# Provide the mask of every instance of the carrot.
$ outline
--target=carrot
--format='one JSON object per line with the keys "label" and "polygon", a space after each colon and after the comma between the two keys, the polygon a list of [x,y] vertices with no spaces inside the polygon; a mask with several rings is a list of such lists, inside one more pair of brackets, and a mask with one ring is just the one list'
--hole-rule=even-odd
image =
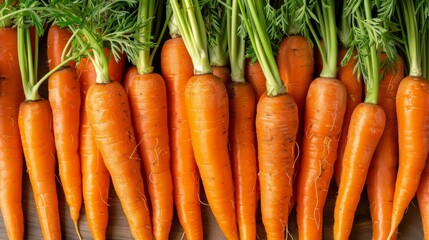
{"label": "carrot", "polygon": [[334,221],[334,239],[348,239],[353,223],[353,217],[360,199],[361,192],[365,183],[365,177],[373,154],[383,131],[386,119],[385,113],[380,106],[365,102],[358,105],[353,112],[350,123],[348,133],[348,139],[343,158],[343,166],[339,188],[338,196],[335,204]]}
{"label": "carrot", "polygon": [[249,57],[245,62],[245,70],[244,75],[245,73],[245,78],[253,87],[255,92],[255,96],[258,101],[261,96],[266,90],[266,77],[265,77],[260,64],[258,61],[252,62],[252,61]]}
{"label": "carrot", "polygon": [[[144,171],[152,209],[152,214],[153,234],[156,239],[168,239],[173,216],[173,187],[172,178],[170,170],[170,156],[167,115],[167,105],[166,90],[164,80],[160,74],[153,72],[152,57],[157,48],[149,49],[140,50],[136,61],[137,69],[137,73],[132,77],[128,93],[133,123],[136,134],[136,139],[138,143],[138,149],[143,161]],[[155,10],[162,4],[155,5],[155,1],[151,1],[147,3],[140,2],[139,9],[139,16],[141,20],[149,20],[162,17],[159,15],[155,15]],[[136,30],[139,33],[144,36],[139,37],[138,41],[145,44],[151,44],[150,34],[144,35],[142,33],[152,33],[152,24],[156,21],[151,21],[144,26]]]}
{"label": "carrot", "polygon": [[24,223],[22,205],[22,180],[23,160],[22,153],[23,153],[18,125],[18,115],[20,103],[24,100],[24,96],[18,62],[17,30],[8,26],[2,26],[0,29],[0,60],[0,83],[0,137],[0,167],[0,206],[8,238],[11,239],[24,239]]}
{"label": "carrot", "polygon": [[[285,37],[280,43],[277,52],[276,60],[281,78],[285,85],[288,91],[294,98],[298,108],[299,115],[299,119],[304,119],[305,107],[305,103],[308,89],[310,84],[313,79],[314,65],[314,52],[312,47],[307,39],[300,35],[292,35]],[[302,154],[298,154],[295,165],[293,193],[290,205],[291,209],[295,205],[297,189],[297,181],[296,177],[298,174]],[[297,140],[299,151],[302,151],[302,143],[304,127],[304,124],[299,124],[299,127],[297,136]],[[293,21],[294,15],[290,13],[290,20]]]}
{"label": "carrot", "polygon": [[227,89],[229,100],[229,142],[235,193],[235,207],[240,238],[243,239],[256,239],[256,217],[259,189],[258,179],[257,147],[255,127],[256,105],[256,99],[254,95],[254,90],[251,84],[245,81],[244,74],[244,67],[245,59],[244,52],[245,38],[236,35],[238,28],[238,5],[237,1],[228,1],[227,18],[227,25],[228,49],[230,58],[231,74],[231,81],[227,85]]}
{"label": "carrot", "polygon": [[133,78],[128,94],[133,118],[133,125],[136,132],[136,136],[146,175],[146,180],[152,207],[152,218],[154,230],[154,235],[156,239],[168,239],[169,232],[173,215],[173,191],[171,174],[170,169],[170,154],[168,137],[167,108],[166,92],[163,78],[158,73],[146,73],[144,74],[136,74]]}
{"label": "carrot", "polygon": [[[25,97],[26,100],[20,104],[19,111],[18,121],[24,155],[33,192],[42,232],[45,239],[61,239],[61,230],[56,187],[56,179],[55,175],[56,159],[55,145],[52,122],[52,112],[49,101],[40,97],[38,90],[40,86],[55,69],[54,69],[38,81],[36,81],[38,61],[38,38],[43,30],[42,25],[34,20],[36,27],[36,36],[34,39],[34,59],[33,61],[30,33],[30,27],[18,25],[17,36],[18,34],[18,58]],[[24,13],[16,20],[20,23],[30,20],[29,16]],[[28,7],[23,4],[23,8]],[[62,67],[59,64],[57,68]]]}
{"label": "carrot", "polygon": [[[348,239],[352,228],[355,212],[358,205],[372,159],[384,130],[386,123],[386,115],[382,107],[378,105],[379,93],[379,84],[380,78],[379,74],[381,63],[379,58],[382,50],[389,50],[388,60],[392,60],[396,56],[395,47],[392,41],[392,32],[382,22],[389,20],[390,16],[382,11],[380,5],[374,4],[368,0],[363,1],[363,5],[361,1],[353,1],[343,5],[343,22],[345,19],[350,26],[354,35],[349,38],[351,49],[355,48],[357,50],[359,74],[362,74],[366,85],[366,94],[364,102],[359,104],[353,111],[348,130],[347,141],[343,157],[341,177],[334,213],[334,239]],[[363,24],[362,20],[377,23],[369,28]],[[373,34],[372,28],[380,29],[380,32]],[[375,44],[368,45],[368,41]],[[377,34],[384,31],[383,35]],[[361,39],[356,42],[355,39]]]}
{"label": "carrot", "polygon": [[390,233],[388,239],[396,234],[397,228],[401,221],[410,202],[416,193],[419,185],[420,177],[424,168],[428,154],[429,148],[429,130],[427,127],[429,123],[429,113],[427,104],[429,103],[429,85],[428,80],[423,77],[423,73],[427,73],[421,61],[425,54],[423,46],[426,41],[427,37],[421,29],[427,28],[427,23],[428,17],[425,7],[414,5],[413,1],[402,1],[396,5],[403,39],[404,40],[409,72],[407,77],[402,80],[397,91],[396,105],[398,128],[399,163],[394,195],[392,213]]}
{"label": "carrot", "polygon": [[[390,220],[392,213],[392,208],[396,177],[396,173],[398,149],[398,140],[396,110],[396,94],[400,82],[404,77],[404,64],[402,59],[398,58],[395,63],[394,67],[390,66],[382,66],[381,72],[385,73],[380,83],[379,98],[379,105],[384,109],[386,116],[386,125],[370,165],[366,182],[373,229],[373,239],[386,239],[390,229]],[[381,62],[386,58],[385,54],[381,56]]]}
{"label": "carrot", "polygon": [[323,36],[325,35],[323,47],[317,39],[315,39],[323,60],[323,68],[319,77],[312,81],[309,87],[305,104],[304,131],[302,146],[302,157],[297,181],[297,203],[296,207],[298,230],[300,239],[322,239],[323,219],[323,211],[333,173],[333,168],[336,157],[339,137],[341,133],[343,120],[346,107],[347,93],[344,84],[336,78],[337,74],[337,59],[338,55],[334,9],[335,5],[333,1],[328,1],[325,8],[318,4],[311,6],[310,10],[317,12],[318,19],[323,23],[320,27],[324,29]]}
{"label": "carrot", "polygon": [[[181,6],[176,0],[170,1],[173,12],[178,24],[179,30],[183,38],[184,42],[193,62],[195,75],[189,79],[186,85],[185,94],[186,109],[191,136],[192,144],[196,161],[201,177],[210,207],[221,230],[227,239],[238,239],[236,220],[236,216],[234,206],[234,195],[232,175],[228,150],[228,122],[229,118],[228,107],[228,98],[225,86],[219,78],[213,75],[207,54],[207,39],[203,20],[198,0],[189,0],[183,1]],[[194,6],[191,11],[188,10],[185,16],[183,9],[190,9],[190,5]],[[194,40],[194,36],[199,36],[195,39]],[[196,40],[197,44],[193,44]]]}
{"label": "carrot", "polygon": [[[85,211],[90,231],[94,239],[105,239],[109,216],[108,211],[108,199],[110,184],[110,175],[105,165],[101,154],[96,146],[89,124],[87,117],[87,112],[85,107],[86,99],[86,94],[90,86],[94,84],[97,74],[92,62],[87,58],[82,58],[76,66],[76,70],[80,86],[81,103],[80,112],[79,147],[79,154],[81,159],[82,179],[82,187],[83,197],[85,204]],[[109,73],[109,78],[120,83],[122,76],[124,59],[120,59],[117,65],[109,50],[105,48],[104,53],[109,59]]]}
{"label": "carrot", "polygon": [[[359,79],[356,73],[354,73],[355,67],[357,63],[356,53],[358,53],[354,50],[350,58],[344,66],[339,65],[337,77],[345,86],[347,90],[347,104],[343,122],[342,131],[339,141],[337,156],[334,167],[334,176],[337,186],[339,186],[341,173],[342,164],[342,160],[346,143],[348,128],[353,110],[358,104],[362,102],[363,85],[363,81]],[[338,63],[340,63],[347,53],[348,49],[344,47],[340,47],[338,57]]]}
{"label": "carrot", "polygon": [[52,112],[48,100],[39,99],[35,101],[25,101],[20,105],[19,116],[19,125],[23,149],[27,167],[27,171],[30,177],[30,181],[32,186],[38,214],[42,230],[43,235],[45,239],[61,239],[60,221],[56,188],[55,167],[56,164],[54,136],[52,130]]}
{"label": "carrot", "polygon": [[391,225],[389,237],[394,235],[409,203],[414,196],[417,190],[422,172],[425,165],[428,152],[429,136],[429,132],[426,127],[429,123],[429,112],[425,110],[429,101],[429,84],[427,80],[423,78],[410,75],[402,80],[399,86],[396,98],[396,108],[398,120],[399,158],[399,163],[394,195],[393,202]]}
{"label": "carrot", "polygon": [[270,37],[266,29],[264,6],[261,2],[245,1],[238,1],[241,12],[242,19],[244,23],[253,48],[260,63],[264,74],[266,78],[266,87],[267,91],[261,96],[258,102],[256,116],[256,128],[258,147],[259,175],[260,187],[262,219],[268,239],[284,239],[288,226],[289,203],[292,193],[292,181],[294,169],[296,135],[298,130],[298,108],[292,96],[286,93],[286,89],[280,77],[279,72],[270,43]]}
{"label": "carrot", "polygon": [[[71,38],[72,34],[67,28],[61,28],[57,25],[53,24],[49,28],[47,36],[47,50],[48,66],[50,70],[51,70],[62,62],[63,52],[68,43],[70,38]],[[74,68],[76,63],[72,60],[69,64],[70,67]]]}
{"label": "carrot", "polygon": [[[203,228],[199,198],[200,188],[200,175],[196,164],[192,147],[190,131],[186,114],[185,95],[186,82],[193,76],[193,67],[191,59],[182,38],[172,31],[172,38],[164,42],[161,53],[161,70],[166,86],[168,113],[169,137],[171,156],[171,172],[173,179],[173,188],[174,202],[179,220],[185,232],[187,239],[203,239]],[[175,28],[171,27],[170,31]]]}
{"label": "carrot", "polygon": [[88,122],[86,108],[85,109],[86,97],[86,93],[89,87],[95,83],[96,73],[94,67],[88,58],[82,58],[79,62],[76,69],[80,85],[81,95],[80,121],[79,138],[79,152],[81,160],[82,178],[82,187],[83,197],[85,204],[85,211],[89,228],[94,239],[105,239],[105,237],[108,221],[108,199],[110,183],[110,176],[102,158],[101,154],[97,148]]}
{"label": "carrot", "polygon": [[112,178],[113,185],[120,200],[123,209],[130,225],[131,232],[136,239],[152,239],[152,230],[148,205],[144,192],[144,186],[142,177],[140,171],[140,159],[136,153],[137,145],[131,121],[131,115],[126,93],[122,86],[117,82],[111,81],[112,82],[98,83],[89,87],[87,94],[86,107],[88,119],[93,133],[96,144],[102,155],[106,166]]}
{"label": "carrot", "polygon": [[75,70],[69,67],[60,70],[51,75],[48,82],[49,101],[52,111],[53,130],[55,138],[55,143],[58,160],[59,169],[59,173],[66,200],[70,208],[70,214],[78,234],[79,234],[78,223],[82,201],[82,186],[81,167],[79,153],[79,130],[80,108],[81,101],[79,83]]}

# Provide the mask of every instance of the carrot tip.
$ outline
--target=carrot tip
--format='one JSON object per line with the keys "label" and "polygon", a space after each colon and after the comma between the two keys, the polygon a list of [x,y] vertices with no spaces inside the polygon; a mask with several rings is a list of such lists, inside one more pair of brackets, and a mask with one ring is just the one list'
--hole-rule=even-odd
{"label": "carrot tip", "polygon": [[82,236],[81,236],[77,221],[74,221],[74,224],[76,232],[78,236],[79,240],[82,240]]}

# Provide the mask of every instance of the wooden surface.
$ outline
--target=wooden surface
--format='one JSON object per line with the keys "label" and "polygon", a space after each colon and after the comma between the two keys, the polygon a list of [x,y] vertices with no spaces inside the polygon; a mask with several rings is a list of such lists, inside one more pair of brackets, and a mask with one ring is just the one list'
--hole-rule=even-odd
{"label": "wooden surface", "polygon": [[[25,223],[25,239],[43,239],[40,228],[32,191],[27,173],[23,168],[24,173],[23,180],[23,204]],[[109,223],[107,233],[107,239],[116,239],[121,240],[132,239],[128,224],[123,213],[118,199],[113,188],[111,188],[109,200]],[[416,240],[423,239],[421,220],[416,200],[413,200],[399,228],[399,234],[398,239],[409,239]],[[361,240],[371,239],[372,233],[371,221],[368,201],[364,190],[355,218],[354,227],[351,234],[350,239]],[[67,204],[65,202],[61,186],[58,179],[57,185],[57,189],[59,200],[59,208],[61,219],[63,239],[78,239],[72,222],[70,218]],[[204,228],[204,239],[211,240],[220,240],[224,238],[217,225],[210,210],[210,206],[202,205],[202,209]],[[331,186],[324,211],[324,239],[332,239],[333,223],[333,214],[337,187]],[[84,210],[85,205],[83,205],[81,211],[81,217],[79,222],[79,226],[83,239],[92,239],[87,223]],[[171,230],[170,239],[174,240],[183,238],[183,231],[175,214],[173,221]],[[290,234],[288,239],[298,239],[295,212],[293,211],[290,216],[289,221],[289,228]],[[43,59],[46,59],[45,39],[41,38],[40,61],[41,68],[40,75],[44,74],[47,68],[46,63]],[[257,229],[259,239],[266,239],[262,222],[261,222],[260,212],[257,217],[258,222]],[[0,212],[0,240],[7,239],[6,232],[4,226],[3,219]],[[201,196],[202,202],[206,202],[204,195]],[[46,87],[41,94],[46,96]]]}

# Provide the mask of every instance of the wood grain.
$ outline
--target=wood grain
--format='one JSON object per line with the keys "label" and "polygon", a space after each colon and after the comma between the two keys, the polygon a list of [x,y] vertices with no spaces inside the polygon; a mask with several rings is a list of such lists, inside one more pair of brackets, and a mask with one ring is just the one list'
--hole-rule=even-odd
{"label": "wood grain", "polygon": [[[25,239],[34,240],[43,239],[39,223],[33,195],[28,175],[23,168],[24,173],[22,190],[23,192],[23,204],[25,223]],[[132,238],[125,216],[122,210],[118,199],[113,188],[111,188],[109,198],[109,223],[107,233],[107,239],[124,240]],[[371,221],[368,201],[365,188],[359,205],[356,213],[354,225],[350,238],[352,240],[362,240],[371,239],[372,233]],[[398,239],[411,239],[416,240],[423,239],[423,235],[420,215],[416,200],[412,201],[399,228],[399,234]],[[59,203],[59,209],[61,217],[61,223],[63,239],[78,239],[72,222],[70,218],[68,206],[65,202],[64,195],[58,177],[57,188]],[[225,239],[218,226],[207,204],[202,204],[202,208],[204,235],[204,239],[211,240],[218,240]],[[324,211],[324,239],[328,240],[333,239],[332,235],[333,229],[333,216],[337,187],[333,184],[330,188]],[[171,240],[187,239],[183,237],[183,230],[181,227],[176,215],[174,215],[170,237]],[[84,203],[81,210],[81,217],[79,222],[79,226],[83,239],[92,239],[87,223],[84,210]],[[46,38],[41,38],[40,60],[40,76],[47,72],[46,55]],[[289,239],[298,239],[295,211],[292,211],[289,220]],[[264,229],[259,212],[257,218],[258,222],[257,229],[259,239],[266,239]],[[3,219],[0,212],[0,239],[7,239],[6,231],[4,227]],[[41,95],[46,97],[46,85],[42,89]],[[207,202],[203,193],[201,197],[202,202]]]}

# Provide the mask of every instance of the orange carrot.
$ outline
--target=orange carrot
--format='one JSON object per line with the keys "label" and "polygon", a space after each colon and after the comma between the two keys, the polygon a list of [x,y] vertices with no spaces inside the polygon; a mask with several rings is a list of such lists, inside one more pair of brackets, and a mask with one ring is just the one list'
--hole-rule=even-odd
{"label": "orange carrot", "polygon": [[191,137],[186,113],[185,96],[185,90],[187,81],[193,76],[193,68],[191,59],[183,41],[182,37],[175,37],[164,42],[161,53],[161,71],[166,84],[166,89],[168,104],[168,114],[171,160],[171,169],[173,178],[174,196],[174,201],[178,217],[181,224],[184,229],[187,239],[203,239],[203,231],[200,204],[199,200],[200,186],[200,175],[195,160],[191,142]]}
{"label": "orange carrot", "polygon": [[426,44],[424,32],[420,30],[427,27],[427,23],[428,17],[423,7],[415,5],[413,1],[400,1],[397,5],[403,37],[409,71],[408,76],[403,79],[399,86],[396,97],[396,105],[398,128],[399,162],[394,195],[390,231],[388,239],[394,236],[409,204],[415,195],[419,186],[420,178],[425,166],[428,155],[429,147],[429,82],[425,77],[421,60],[425,54],[423,45]]}
{"label": "orange carrot", "polygon": [[[380,80],[380,74],[381,62],[380,57],[382,50],[386,49],[391,53],[385,61],[391,61],[397,54],[393,43],[385,39],[392,39],[391,32],[383,23],[383,20],[389,20],[385,16],[381,16],[380,12],[379,5],[374,4],[369,0],[364,0],[363,3],[356,1],[351,4],[345,5],[343,9],[343,21],[352,25],[354,37],[351,46],[357,50],[358,64],[358,68],[365,82],[366,92],[364,102],[359,104],[353,111],[348,129],[346,144],[342,161],[342,167],[339,188],[334,211],[334,239],[339,240],[344,240],[349,238],[353,223],[356,210],[363,190],[370,165],[386,124],[386,115],[382,106],[378,105]],[[383,31],[383,41],[378,44],[372,44],[368,45],[367,43],[376,41],[382,37],[377,33],[373,34],[361,21],[372,21],[376,22],[379,21],[378,27]],[[355,21],[356,25],[350,24]]]}
{"label": "orange carrot", "polygon": [[107,83],[98,83],[90,86],[87,93],[86,110],[91,129],[97,146],[103,157],[106,166],[111,176],[117,194],[121,202],[122,207],[128,220],[132,234],[137,239],[152,239],[152,230],[148,205],[144,192],[144,185],[141,173],[140,159],[136,153],[137,145],[131,121],[131,115],[126,93],[122,86],[117,82],[112,81]]}
{"label": "orange carrot", "polygon": [[246,82],[230,82],[227,86],[229,101],[229,110],[230,116],[229,125],[229,134],[230,152],[235,190],[236,213],[241,239],[256,239],[256,214],[257,206],[258,184],[257,177],[258,171],[257,166],[255,126],[255,120],[256,100],[252,86]]}
{"label": "orange carrot", "polygon": [[[235,210],[232,174],[228,149],[228,128],[229,122],[228,97],[225,85],[219,78],[213,75],[208,55],[206,31],[198,0],[186,0],[179,4],[177,0],[170,1],[174,16],[177,21],[180,32],[193,63],[195,75],[188,80],[185,91],[186,110],[194,154],[209,204],[214,216],[221,230],[227,239],[232,240],[238,239]],[[189,10],[186,15],[183,11],[185,7]]]}
{"label": "orange carrot", "polygon": [[312,81],[307,95],[305,111],[304,126],[304,134],[303,139],[301,164],[298,177],[297,194],[297,219],[299,234],[300,238],[309,239],[322,239],[323,210],[331,180],[333,173],[333,168],[336,157],[336,150],[338,146],[338,142],[341,132],[343,117],[345,112],[347,95],[344,85],[338,79],[318,78]]}
{"label": "orange carrot", "polygon": [[143,161],[144,169],[152,207],[152,220],[154,231],[154,237],[157,239],[168,239],[171,223],[173,216],[173,192],[172,179],[170,169],[170,157],[167,116],[167,103],[164,79],[159,74],[153,73],[138,74],[138,72],[132,79],[128,94],[136,137],[138,144],[138,148]]}
{"label": "orange carrot", "polygon": [[[302,154],[297,182],[297,203],[296,208],[299,239],[322,239],[323,219],[323,211],[333,173],[333,169],[336,158],[338,143],[341,132],[346,107],[347,95],[346,89],[343,83],[336,78],[337,74],[338,42],[336,35],[336,25],[334,5],[334,1],[328,1],[322,4],[319,2],[314,4],[309,10],[314,8],[318,9],[316,14],[323,29],[323,45],[314,32],[314,37],[319,50],[323,65],[323,67],[319,77],[315,79],[310,83],[305,104],[305,116],[303,122],[304,126],[302,148],[301,150]],[[297,17],[301,23],[308,24],[305,20],[303,21],[298,15]]]}
{"label": "orange carrot", "polygon": [[334,239],[348,239],[353,223],[353,219],[356,208],[360,200],[361,192],[365,184],[366,176],[374,151],[383,132],[386,119],[385,114],[381,106],[369,103],[360,103],[353,112],[350,123],[348,133],[348,139],[343,158],[343,165],[338,195],[335,205],[334,218]]}
{"label": "orange carrot", "polygon": [[228,0],[226,3],[230,7],[226,8],[228,49],[231,72],[231,81],[227,85],[227,89],[229,100],[229,145],[235,193],[235,207],[240,239],[257,239],[256,226],[256,216],[259,191],[258,172],[257,147],[255,123],[257,100],[255,97],[254,90],[251,84],[245,81],[244,73],[245,57],[245,40],[243,36],[237,36],[237,32],[239,28],[239,9],[237,1]]}
{"label": "orange carrot", "polygon": [[247,60],[246,58],[245,69],[245,78],[253,87],[255,92],[255,96],[258,101],[260,97],[266,90],[266,77],[265,77],[259,62],[258,61],[254,62],[249,58]]}
{"label": "orange carrot", "polygon": [[[295,139],[298,127],[298,110],[296,105],[292,96],[288,95],[279,95],[275,97],[268,97],[264,93],[260,99],[257,107],[256,126],[258,145],[259,175],[261,198],[261,208],[263,220],[268,239],[284,239],[284,232],[288,222],[289,205],[289,201],[292,194],[292,183],[294,159]],[[276,117],[276,116],[290,116],[286,118]]]}
{"label": "orange carrot", "polygon": [[[313,48],[304,36],[298,35],[292,35],[284,38],[280,43],[276,59],[281,78],[289,94],[293,96],[297,105],[299,114],[299,119],[304,119],[305,107],[305,103],[308,89],[310,84],[313,79],[314,65]],[[293,189],[293,194],[291,198],[290,209],[295,205],[297,190],[297,182],[296,177],[298,174],[302,154],[298,154],[295,166]],[[297,135],[297,140],[299,151],[302,151],[302,143],[304,124],[299,124],[299,127]]]}
{"label": "orange carrot", "polygon": [[[342,129],[342,133],[340,137],[337,155],[337,159],[335,160],[334,171],[334,175],[337,186],[339,186],[341,173],[342,163],[342,159],[346,143],[348,128],[353,110],[358,104],[362,102],[363,86],[363,81],[357,77],[357,73],[354,73],[355,67],[357,63],[357,59],[356,56],[357,52],[353,51],[352,55],[346,65],[344,66],[339,65],[337,77],[345,86],[347,90],[347,102],[346,111],[344,117]],[[339,50],[338,59],[338,63],[340,63],[346,54],[349,49],[342,47]]]}
{"label": "orange carrot", "polygon": [[[400,81],[404,78],[404,65],[403,60],[399,57],[395,63],[395,67],[383,66],[381,72],[384,72],[384,76],[380,83],[379,98],[379,105],[384,109],[386,116],[386,125],[370,165],[366,182],[373,229],[373,239],[386,239],[389,233],[391,221],[393,198],[395,186],[398,149],[398,140],[396,110],[396,95]],[[381,57],[382,62],[386,57],[384,53]]]}
{"label": "orange carrot", "polygon": [[56,163],[54,135],[52,129],[52,112],[48,100],[37,100],[35,101],[26,101],[21,103],[19,111],[19,126],[24,154],[26,160],[27,170],[33,190],[35,201],[44,239],[61,239],[60,220],[56,188],[55,167]]}
{"label": "orange carrot", "polygon": [[232,175],[227,145],[228,139],[228,98],[225,86],[220,79],[211,74],[197,75],[190,78],[186,86],[185,94],[187,115],[191,134],[192,143],[196,161],[200,172],[206,194],[208,200],[212,211],[220,227],[227,239],[237,239],[238,235],[236,229]]}
{"label": "orange carrot", "polygon": [[429,81],[420,77],[407,76],[401,82],[398,89],[396,99],[396,106],[398,126],[399,152],[399,163],[394,195],[391,224],[390,237],[394,234],[403,216],[408,205],[416,193],[419,183],[421,174],[424,168],[429,148],[429,130],[427,127],[429,123],[429,110],[427,112],[429,100]]}
{"label": "orange carrot", "polygon": [[55,138],[55,144],[57,153],[59,169],[59,173],[65,195],[66,201],[69,205],[71,217],[75,226],[77,232],[79,235],[78,222],[82,201],[82,186],[81,167],[79,153],[79,130],[80,108],[81,100],[79,84],[75,70],[69,67],[61,69],[50,76],[48,84],[49,101],[52,111],[53,130]]}
{"label": "orange carrot", "polygon": [[[56,24],[50,26],[48,31],[47,38],[47,50],[48,66],[50,70],[51,70],[62,62],[62,58],[63,52],[68,42],[72,35],[72,33],[66,28],[61,28]],[[73,68],[75,67],[75,61],[70,61],[68,65]]]}
{"label": "orange carrot", "polygon": [[[108,221],[108,199],[110,183],[110,175],[105,165],[101,154],[96,146],[88,120],[85,106],[86,98],[86,94],[90,86],[95,84],[96,72],[91,61],[87,58],[82,58],[77,66],[76,70],[80,84],[81,98],[79,140],[79,148],[82,170],[82,189],[85,206],[85,210],[89,227],[92,235],[94,239],[105,239],[105,237]],[[123,71],[121,64],[115,65],[114,59],[110,58],[109,64],[116,67],[109,68],[109,75],[113,81],[121,82],[121,71]]]}
{"label": "orange carrot", "polygon": [[[166,89],[164,80],[160,74],[153,72],[153,56],[158,47],[139,50],[137,59],[135,59],[137,73],[132,77],[128,92],[128,97],[130,104],[132,120],[138,145],[138,150],[143,162],[143,170],[150,200],[151,208],[153,232],[154,238],[159,240],[168,239],[173,217],[173,185],[170,167],[170,154],[168,128],[167,105]],[[155,12],[162,14],[159,10],[160,3],[156,9],[155,1],[149,1],[147,2],[140,2],[138,13],[139,18],[143,21],[148,19],[152,21],[136,30],[136,34],[143,33],[152,33],[152,26],[159,17]],[[151,44],[152,40],[149,35],[146,35],[137,37],[137,41],[143,44]]]}
{"label": "orange carrot", "polygon": [[132,80],[133,76],[137,74],[137,70],[136,66],[132,66],[128,67],[125,73],[123,80],[123,84],[124,88],[128,95],[129,90]]}
{"label": "orange carrot", "polygon": [[19,105],[24,99],[24,95],[18,62],[17,30],[13,28],[0,28],[0,64],[0,137],[0,167],[0,206],[7,233],[9,239],[24,239],[24,223],[22,205],[22,179],[23,163],[22,148],[18,124],[18,119]]}

